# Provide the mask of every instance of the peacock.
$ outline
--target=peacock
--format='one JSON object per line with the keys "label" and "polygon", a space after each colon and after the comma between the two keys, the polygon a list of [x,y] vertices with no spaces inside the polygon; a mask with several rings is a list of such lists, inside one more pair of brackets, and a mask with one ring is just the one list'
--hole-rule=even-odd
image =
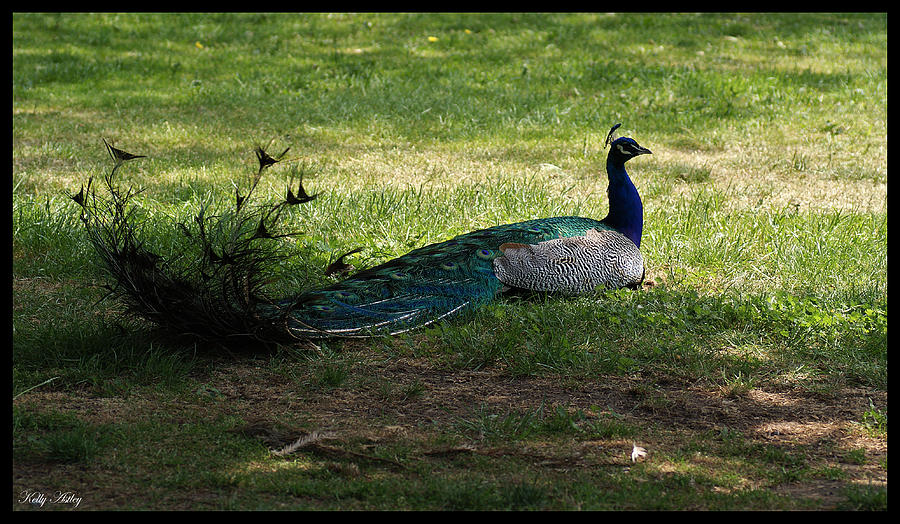
{"label": "peacock", "polygon": [[[199,214],[195,219],[200,233],[194,233],[205,254],[191,271],[177,271],[146,247],[127,203],[132,194],[119,191],[111,177],[123,162],[139,157],[106,144],[116,166],[106,180],[113,199],[104,201],[88,188],[71,197],[82,206],[88,237],[113,278],[109,289],[125,301],[131,311],[171,331],[220,340],[251,338],[268,343],[327,338],[396,335],[477,308],[508,291],[571,294],[582,294],[598,288],[635,288],[641,285],[646,272],[640,248],[643,225],[643,203],[624,166],[629,159],[652,152],[629,137],[614,138],[618,123],[606,135],[609,212],[602,220],[576,216],[549,217],[485,228],[413,250],[397,258],[356,273],[332,285],[282,298],[267,297],[264,270],[270,252],[256,247],[262,240],[287,236],[272,233],[270,225],[285,207],[313,201],[301,183],[295,192],[288,185],[287,198],[270,208],[248,213],[231,227],[249,232],[217,250],[211,241],[213,218]],[[274,158],[258,147],[259,175],[288,151]],[[236,218],[248,198],[236,191]],[[328,270],[349,270],[341,256]]]}

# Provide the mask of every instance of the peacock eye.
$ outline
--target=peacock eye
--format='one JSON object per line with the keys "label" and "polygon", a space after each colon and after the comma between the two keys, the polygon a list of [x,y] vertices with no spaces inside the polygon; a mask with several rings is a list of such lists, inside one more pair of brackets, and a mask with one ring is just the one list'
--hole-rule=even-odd
{"label": "peacock eye", "polygon": [[632,154],[631,152],[626,150],[621,144],[617,144],[617,147],[622,154],[626,155],[630,155]]}

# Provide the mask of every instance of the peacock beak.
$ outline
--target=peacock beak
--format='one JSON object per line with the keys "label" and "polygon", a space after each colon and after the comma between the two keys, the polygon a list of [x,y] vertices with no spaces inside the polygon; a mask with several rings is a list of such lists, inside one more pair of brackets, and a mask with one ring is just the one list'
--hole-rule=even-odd
{"label": "peacock beak", "polygon": [[652,152],[648,149],[641,146],[637,146],[637,151],[635,154],[635,156],[643,154],[652,154]]}

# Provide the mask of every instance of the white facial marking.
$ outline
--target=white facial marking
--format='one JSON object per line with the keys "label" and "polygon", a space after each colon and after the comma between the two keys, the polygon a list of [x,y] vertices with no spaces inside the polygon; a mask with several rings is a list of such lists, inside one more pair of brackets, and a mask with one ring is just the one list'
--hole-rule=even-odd
{"label": "white facial marking", "polygon": [[625,150],[621,144],[617,144],[617,147],[622,154],[627,155],[631,155],[631,152]]}

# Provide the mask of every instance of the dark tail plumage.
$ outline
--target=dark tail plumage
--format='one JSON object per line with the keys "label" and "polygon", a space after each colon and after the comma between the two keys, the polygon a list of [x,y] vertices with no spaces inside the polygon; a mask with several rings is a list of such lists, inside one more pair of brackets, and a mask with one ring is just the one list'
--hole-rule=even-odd
{"label": "dark tail plumage", "polygon": [[165,260],[148,247],[137,214],[139,209],[131,202],[137,193],[133,189],[121,190],[116,183],[116,172],[128,161],[141,157],[115,148],[106,143],[114,164],[112,171],[101,179],[105,195],[97,195],[95,180],[90,179],[72,199],[82,207],[81,217],[89,240],[110,277],[109,291],[126,305],[129,311],[158,325],[171,333],[192,335],[221,342],[245,340],[249,341],[276,342],[294,340],[285,328],[285,321],[277,307],[261,308],[275,302],[263,291],[273,263],[284,255],[269,241],[291,235],[277,232],[279,215],[287,207],[311,201],[316,197],[307,195],[300,179],[296,194],[289,184],[285,200],[266,207],[250,207],[248,200],[266,169],[278,162],[288,150],[275,158],[259,147],[256,152],[260,167],[251,179],[249,190],[243,195],[236,189],[235,210],[211,217],[204,206],[193,218],[193,224],[178,223],[179,230],[193,243],[199,246],[199,256],[183,261]]}

